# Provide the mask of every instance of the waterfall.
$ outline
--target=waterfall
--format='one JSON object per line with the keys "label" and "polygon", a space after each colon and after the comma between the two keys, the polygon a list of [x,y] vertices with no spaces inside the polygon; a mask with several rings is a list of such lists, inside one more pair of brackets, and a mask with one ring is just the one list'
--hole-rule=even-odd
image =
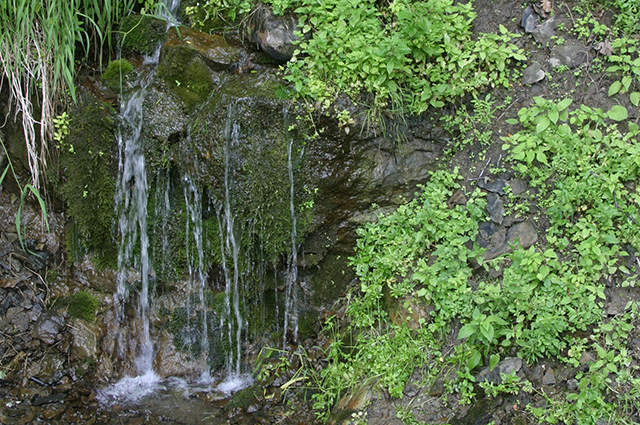
{"label": "waterfall", "polygon": [[[191,177],[187,175],[184,179],[184,194],[187,211],[186,230],[186,252],[189,276],[189,293],[197,291],[202,317],[200,345],[206,363],[209,352],[209,344],[207,311],[208,307],[205,298],[205,289],[207,279],[203,245],[202,216],[202,204],[200,188],[196,186]],[[190,250],[190,237],[193,237],[193,245],[194,250]],[[190,320],[191,314],[188,308],[187,316]],[[208,374],[208,368],[203,373]],[[189,303],[189,296],[186,301]]]}
{"label": "waterfall", "polygon": [[143,375],[152,370],[153,348],[149,332],[149,301],[148,297],[149,283],[149,242],[147,230],[147,211],[148,189],[143,148],[140,142],[140,136],[142,124],[142,107],[146,94],[146,89],[153,77],[148,76],[137,91],[128,99],[122,103],[121,122],[118,131],[119,169],[116,191],[116,205],[119,213],[118,226],[121,238],[118,256],[118,273],[117,280],[118,288],[115,297],[116,308],[119,313],[121,323],[124,319],[124,304],[128,300],[130,283],[127,278],[129,268],[134,266],[139,274],[139,299],[138,314],[143,326],[139,352],[135,362],[138,374]]}
{"label": "waterfall", "polygon": [[[229,105],[224,147],[225,165],[224,181],[225,195],[224,209],[225,237],[223,248],[231,256],[233,267],[231,273],[225,265],[225,306],[224,315],[227,322],[229,343],[230,347],[227,364],[231,375],[240,375],[243,318],[240,311],[239,268],[239,253],[240,247],[235,238],[234,219],[231,209],[231,151],[232,145],[238,145],[239,125],[232,120],[233,105]],[[233,308],[233,318],[231,314],[231,308]]]}
{"label": "waterfall", "polygon": [[292,227],[291,232],[291,251],[286,278],[285,303],[283,346],[286,346],[289,327],[291,327],[291,340],[294,344],[297,343],[298,325],[298,298],[296,285],[298,272],[297,267],[297,234],[294,195],[294,180],[292,154],[293,138],[291,138],[288,145],[288,170],[290,185],[290,203],[291,223]]}

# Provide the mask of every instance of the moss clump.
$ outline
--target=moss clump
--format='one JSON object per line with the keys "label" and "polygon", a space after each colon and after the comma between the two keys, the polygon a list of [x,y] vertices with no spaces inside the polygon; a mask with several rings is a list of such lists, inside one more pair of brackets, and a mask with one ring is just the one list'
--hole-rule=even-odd
{"label": "moss clump", "polygon": [[175,94],[184,102],[188,110],[192,110],[196,105],[207,100],[214,88],[212,72],[203,59],[197,56],[189,49],[179,46],[173,48],[166,53],[161,65],[158,66],[158,76],[164,80]]}
{"label": "moss clump", "polygon": [[126,81],[134,69],[134,67],[127,59],[121,59],[119,60],[115,60],[109,63],[101,78],[104,84],[112,90],[115,91],[120,91],[123,82]]}
{"label": "moss clump", "polygon": [[166,24],[162,21],[149,16],[130,15],[122,20],[120,26],[120,30],[123,34],[121,40],[122,51],[126,53],[135,52],[148,55],[154,53],[156,47],[163,38],[166,30]]}
{"label": "moss clump", "polygon": [[100,305],[100,303],[96,296],[86,291],[80,291],[70,296],[69,299],[68,312],[71,317],[84,320],[88,322],[93,322],[95,318],[95,314]]}
{"label": "moss clump", "polygon": [[72,261],[80,258],[84,251],[94,253],[98,265],[102,267],[115,266],[117,257],[117,246],[112,230],[112,225],[115,221],[114,203],[115,185],[115,175],[117,168],[115,149],[115,126],[112,116],[114,112],[110,106],[88,96],[82,96],[70,114],[69,133],[58,146],[58,156],[57,167],[52,167],[52,181],[62,196],[67,205],[67,212],[74,224],[68,234],[67,246],[72,248],[69,253]]}

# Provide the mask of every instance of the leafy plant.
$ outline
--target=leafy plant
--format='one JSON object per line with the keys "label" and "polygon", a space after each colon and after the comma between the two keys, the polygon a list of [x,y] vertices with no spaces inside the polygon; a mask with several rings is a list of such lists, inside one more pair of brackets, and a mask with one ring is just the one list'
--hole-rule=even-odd
{"label": "leafy plant", "polygon": [[[8,83],[15,110],[15,117],[21,116],[23,130],[27,147],[29,167],[33,177],[32,186],[37,190],[41,183],[41,170],[47,163],[48,143],[54,135],[54,124],[53,119],[56,115],[56,108],[62,103],[67,93],[75,100],[75,89],[74,85],[76,46],[82,46],[87,56],[93,40],[97,57],[102,57],[102,46],[107,42],[110,47],[113,24],[133,10],[136,0],[115,1],[81,0],[57,0],[45,2],[26,0],[0,3],[0,50],[0,74]],[[40,92],[40,118],[34,117],[32,98],[33,92]],[[36,146],[36,124],[40,124],[40,147]]]}

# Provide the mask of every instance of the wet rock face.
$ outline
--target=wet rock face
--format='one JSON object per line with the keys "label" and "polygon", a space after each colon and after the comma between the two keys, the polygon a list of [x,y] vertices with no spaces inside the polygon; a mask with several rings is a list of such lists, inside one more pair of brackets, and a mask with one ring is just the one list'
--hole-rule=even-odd
{"label": "wet rock face", "polygon": [[191,29],[183,27],[178,30],[173,26],[168,32],[166,39],[161,49],[157,71],[158,75],[189,109],[205,101],[213,90],[218,81],[218,77],[214,71],[225,71],[237,58],[238,54],[237,50],[229,45],[223,37],[204,33]]}
{"label": "wet rock face", "polygon": [[267,54],[278,61],[285,62],[292,58],[294,52],[298,45],[293,43],[300,39],[294,34],[298,29],[298,17],[294,14],[289,14],[282,16],[274,15],[270,7],[261,4],[258,8],[253,11],[244,30],[247,37],[251,44],[258,47]]}

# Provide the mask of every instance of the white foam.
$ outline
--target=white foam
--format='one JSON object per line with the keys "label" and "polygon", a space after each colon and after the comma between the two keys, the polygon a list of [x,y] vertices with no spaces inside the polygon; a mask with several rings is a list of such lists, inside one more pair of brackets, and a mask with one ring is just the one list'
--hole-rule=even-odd
{"label": "white foam", "polygon": [[221,392],[228,396],[233,393],[248,387],[253,383],[253,379],[250,374],[236,374],[228,377],[216,387],[216,390]]}
{"label": "white foam", "polygon": [[103,405],[122,404],[134,404],[143,398],[159,390],[164,389],[160,381],[160,377],[152,371],[149,371],[143,375],[134,377],[126,376],[116,383],[109,387],[98,391],[96,399]]}

